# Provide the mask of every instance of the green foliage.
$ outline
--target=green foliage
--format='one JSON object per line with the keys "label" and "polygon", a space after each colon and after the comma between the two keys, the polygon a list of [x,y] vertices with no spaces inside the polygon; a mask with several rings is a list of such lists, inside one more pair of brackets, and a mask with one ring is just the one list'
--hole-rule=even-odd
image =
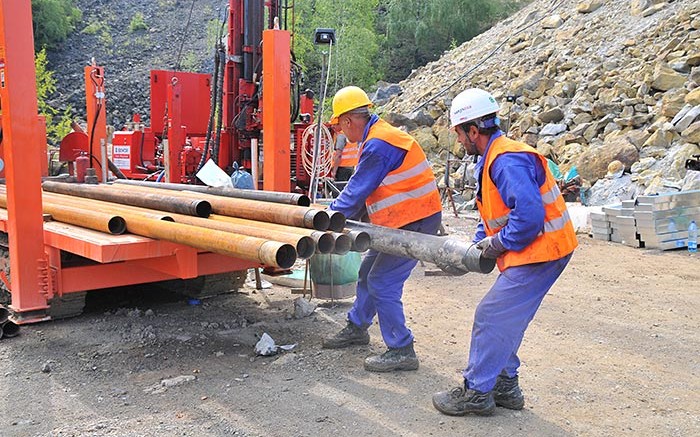
{"label": "green foliage", "polygon": [[[348,0],[341,2],[330,0],[297,0],[296,5],[296,18],[294,40],[294,49],[298,62],[304,66],[310,81],[309,85],[318,92],[320,88],[321,65],[325,55],[330,57],[328,94],[332,96],[337,89],[347,85],[355,85],[365,88],[372,86],[381,76],[381,66],[376,62],[379,52],[381,37],[376,30],[377,23],[376,19],[379,0]],[[315,28],[335,28],[337,43],[329,50],[329,46],[314,46],[313,41]]]}
{"label": "green foliage", "polygon": [[50,105],[47,100],[56,90],[56,82],[53,71],[48,69],[48,62],[45,48],[36,53],[35,62],[37,97],[38,108],[39,114],[44,116],[46,120],[47,135],[49,143],[58,143],[66,135],[71,131],[71,123],[72,109],[70,105],[65,107],[62,111]]}
{"label": "green foliage", "polygon": [[35,48],[45,47],[54,48],[65,40],[82,18],[82,12],[74,6],[74,0],[32,0],[32,11]]}
{"label": "green foliage", "polygon": [[332,28],[336,30],[337,43],[330,54],[329,96],[343,86],[356,85],[369,90],[379,79],[393,82],[405,78],[412,70],[440,57],[445,50],[454,48],[489,28],[498,20],[513,12],[532,0],[348,0],[340,2],[333,0],[296,0],[295,5],[294,42],[293,47],[297,59],[305,68],[309,86],[317,92],[321,87],[320,80],[323,55],[328,55],[328,47],[313,45],[314,28]]}
{"label": "green foliage", "polygon": [[130,22],[129,27],[129,32],[132,33],[136,31],[143,30],[147,30],[148,28],[147,24],[146,24],[144,15],[140,11],[135,13]]}
{"label": "green foliage", "polygon": [[385,0],[386,13],[384,19],[387,37],[382,52],[387,56],[387,81],[395,81],[405,78],[411,70],[439,58],[445,50],[459,45],[486,30],[497,21],[513,11],[523,1],[509,0]]}

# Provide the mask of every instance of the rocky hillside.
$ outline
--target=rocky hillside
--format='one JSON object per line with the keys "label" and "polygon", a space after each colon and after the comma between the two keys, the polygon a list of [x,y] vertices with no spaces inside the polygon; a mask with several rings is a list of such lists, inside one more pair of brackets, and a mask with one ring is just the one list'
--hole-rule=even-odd
{"label": "rocky hillside", "polygon": [[94,58],[97,64],[105,67],[108,123],[120,127],[136,112],[148,117],[149,111],[149,70],[154,69],[174,69],[179,57],[182,70],[204,72],[213,70],[213,49],[207,49],[207,39],[211,31],[211,22],[220,18],[227,3],[221,0],[197,0],[190,16],[191,0],[158,0],[137,2],[132,0],[77,0],[76,5],[83,13],[82,23],[60,49],[49,54],[50,66],[55,72],[58,81],[54,104],[60,107],[69,103],[74,110],[76,117],[84,119],[85,107],[85,91],[83,67]]}
{"label": "rocky hillside", "polygon": [[[408,128],[430,152],[435,163],[445,163],[448,150],[459,156],[463,153],[449,132],[449,107],[454,96],[468,87],[480,87],[490,91],[502,102],[501,115],[506,125],[510,122],[509,135],[533,145],[560,165],[566,171],[575,165],[585,184],[595,185],[591,193],[614,190],[618,198],[631,198],[638,194],[684,189],[700,189],[700,173],[685,170],[684,161],[700,151],[700,2],[693,0],[678,1],[640,0],[625,1],[581,0],[548,1],[538,0],[492,29],[444,55],[441,59],[415,71],[394,90],[400,93],[388,98],[381,108],[387,118]],[[606,178],[609,164],[616,160],[624,165],[625,175],[620,178]],[[484,63],[444,94],[439,93],[483,59]]]}

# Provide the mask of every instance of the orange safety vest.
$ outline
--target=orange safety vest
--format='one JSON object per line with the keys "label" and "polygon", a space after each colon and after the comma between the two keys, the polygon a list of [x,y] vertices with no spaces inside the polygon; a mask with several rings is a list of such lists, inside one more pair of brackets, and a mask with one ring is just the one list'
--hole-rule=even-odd
{"label": "orange safety vest", "polygon": [[344,147],[342,151],[339,167],[353,167],[357,166],[359,159],[360,152],[359,151],[359,147],[357,142],[347,142]]}
{"label": "orange safety vest", "polygon": [[546,177],[545,182],[540,188],[545,214],[544,226],[541,232],[533,242],[521,251],[507,251],[497,259],[498,270],[503,271],[509,267],[556,260],[561,258],[573,252],[578,245],[574,229],[564,200],[557,185],[556,181],[548,167],[546,159],[535,149],[525,144],[500,136],[493,141],[489,148],[485,161],[482,175],[481,200],[477,200],[477,205],[484,223],[484,229],[487,236],[493,236],[508,223],[510,210],[503,201],[496,186],[490,176],[490,168],[497,157],[504,153],[515,152],[523,152],[535,154],[540,160],[545,171]]}
{"label": "orange safety vest", "polygon": [[422,149],[416,140],[408,134],[392,126],[380,118],[370,129],[365,141],[375,138],[407,151],[402,164],[396,169],[388,173],[375,191],[370,194],[365,202],[371,223],[392,228],[399,228],[405,225],[430,216],[442,210],[440,198],[435,178]]}

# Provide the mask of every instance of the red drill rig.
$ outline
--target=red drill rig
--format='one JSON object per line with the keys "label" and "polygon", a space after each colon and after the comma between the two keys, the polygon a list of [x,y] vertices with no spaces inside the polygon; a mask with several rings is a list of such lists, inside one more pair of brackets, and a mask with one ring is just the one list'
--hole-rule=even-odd
{"label": "red drill rig", "polygon": [[[130,178],[182,183],[196,183],[196,174],[209,158],[230,174],[234,163],[250,171],[261,189],[275,191],[304,190],[308,185],[310,177],[298,157],[301,151],[311,149],[311,144],[302,144],[302,133],[313,121],[313,92],[301,90],[301,67],[292,61],[290,32],[277,26],[280,18],[286,28],[288,10],[294,10],[280,1],[229,0],[226,22],[227,33],[224,44],[223,34],[217,47],[213,74],[163,70],[153,70],[150,74],[150,127],[142,123],[138,114],[121,130],[114,132],[110,145],[102,146],[108,142],[105,118],[104,68],[94,65],[85,68],[88,132],[71,133],[61,144],[60,161],[73,161],[81,155],[92,156],[103,169],[101,180],[107,175],[106,168]],[[111,163],[106,159],[105,154],[111,155]]]}

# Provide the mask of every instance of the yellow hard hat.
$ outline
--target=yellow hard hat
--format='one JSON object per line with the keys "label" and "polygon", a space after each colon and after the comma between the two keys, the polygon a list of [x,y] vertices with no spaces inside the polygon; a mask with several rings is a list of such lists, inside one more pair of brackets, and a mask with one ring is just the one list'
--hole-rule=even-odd
{"label": "yellow hard hat", "polygon": [[356,86],[347,86],[337,91],[333,99],[332,104],[333,114],[329,124],[337,124],[339,116],[345,113],[358,108],[366,106],[372,107],[372,103],[366,93],[360,88]]}

